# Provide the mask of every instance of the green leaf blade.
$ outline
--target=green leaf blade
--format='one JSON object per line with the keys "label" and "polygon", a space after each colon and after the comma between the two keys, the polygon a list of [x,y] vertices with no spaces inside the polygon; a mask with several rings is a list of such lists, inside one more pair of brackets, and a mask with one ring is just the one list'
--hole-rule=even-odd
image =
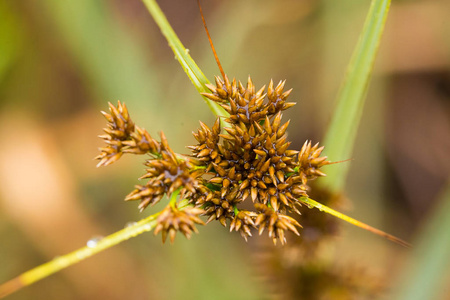
{"label": "green leaf blade", "polygon": [[[323,142],[327,156],[334,161],[344,160],[350,158],[353,150],[359,123],[361,118],[368,86],[381,39],[390,5],[390,0],[373,0],[365,22],[364,27],[347,69],[345,77],[337,97],[337,105]],[[335,165],[327,170],[327,177],[321,180],[318,184],[334,193],[339,193],[343,188],[349,167],[348,163],[345,164]]]}

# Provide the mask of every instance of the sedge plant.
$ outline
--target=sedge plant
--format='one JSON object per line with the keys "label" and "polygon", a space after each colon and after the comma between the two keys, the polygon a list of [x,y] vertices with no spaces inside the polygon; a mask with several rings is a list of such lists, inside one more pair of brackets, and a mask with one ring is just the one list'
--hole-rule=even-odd
{"label": "sedge plant", "polygon": [[[307,140],[301,149],[292,149],[286,134],[290,121],[282,122],[282,113],[296,104],[287,100],[292,90],[285,90],[285,80],[275,84],[272,80],[265,86],[256,88],[251,78],[245,83],[228,77],[223,70],[217,57],[202,14],[202,18],[221,73],[215,80],[215,86],[210,83],[185,49],[157,4],[155,0],[142,0],[167,40],[177,59],[193,84],[217,118],[213,125],[200,122],[200,127],[194,134],[197,144],[189,146],[191,152],[188,156],[175,153],[162,132],[158,140],[133,122],[125,103],[109,104],[109,112],[102,112],[108,123],[101,138],[106,142],[100,150],[98,166],[105,166],[117,162],[123,154],[146,155],[146,173],[140,178],[148,180],[145,184],[136,186],[126,197],[125,201],[137,201],[141,211],[161,201],[166,195],[169,200],[165,208],[131,226],[99,240],[94,246],[87,246],[30,270],[0,286],[0,298],[5,296],[132,237],[152,230],[155,234],[161,233],[163,242],[168,238],[173,242],[177,233],[181,232],[188,238],[198,230],[196,225],[204,225],[212,221],[218,221],[230,230],[239,232],[243,238],[248,239],[256,232],[260,234],[264,232],[276,243],[286,244],[288,232],[299,236],[302,228],[299,207],[304,206],[314,208],[389,239],[408,248],[407,242],[352,218],[310,198],[311,182],[327,174],[323,167],[331,169],[336,166],[322,154],[323,150],[335,159],[346,159],[351,153],[357,123],[360,117],[366,91],[390,2],[386,0],[373,0],[359,41],[357,45],[338,99],[338,106],[325,140],[325,147]],[[338,182],[327,189],[336,194],[342,187],[342,181],[336,178],[345,178],[346,169],[328,175],[328,182]],[[336,130],[344,130],[349,136],[347,143],[334,143],[331,138]],[[355,122],[344,122],[349,119]]]}

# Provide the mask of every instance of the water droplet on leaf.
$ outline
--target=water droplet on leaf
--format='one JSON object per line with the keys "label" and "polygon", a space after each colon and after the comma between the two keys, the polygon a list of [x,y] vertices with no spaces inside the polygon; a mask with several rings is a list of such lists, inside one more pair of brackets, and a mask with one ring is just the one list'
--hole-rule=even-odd
{"label": "water droplet on leaf", "polygon": [[96,236],[92,238],[87,242],[86,246],[89,248],[95,248],[97,246],[98,242],[99,242],[104,238],[100,236]]}
{"label": "water droplet on leaf", "polygon": [[128,222],[125,224],[125,228],[131,227],[137,224],[137,222],[131,221],[132,222]]}

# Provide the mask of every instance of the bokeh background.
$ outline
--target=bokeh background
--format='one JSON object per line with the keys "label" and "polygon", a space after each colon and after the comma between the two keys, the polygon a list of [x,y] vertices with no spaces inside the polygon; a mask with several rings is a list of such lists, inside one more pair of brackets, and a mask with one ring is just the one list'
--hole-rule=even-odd
{"label": "bokeh background", "polygon": [[[198,128],[198,119],[212,125],[214,117],[189,81],[142,3],[138,0],[17,1],[1,0],[0,8],[0,283],[39,264],[83,246],[92,237],[108,235],[161,209],[162,204],[139,213],[135,203],[124,203],[123,199],[144,172],[143,157],[124,157],[116,164],[98,169],[94,160],[102,143],[97,137],[106,123],[99,111],[107,109],[107,102],[125,101],[134,121],[155,136],[163,130],[175,152],[188,153],[186,145],[196,144],[191,132]],[[412,242],[430,214],[450,173],[450,41],[449,2],[444,0],[393,1],[368,94],[365,111],[359,131],[341,210],[356,218]],[[182,236],[177,237],[174,245],[162,245],[159,236],[144,234],[22,290],[7,299],[321,299],[313,293],[334,279],[328,276],[312,282],[308,291],[303,287],[309,283],[295,272],[303,245],[290,236],[287,247],[274,247],[265,235],[246,241],[213,222],[188,241]],[[260,0],[232,1],[204,0],[203,10],[219,56],[228,75],[245,81],[250,73],[257,86],[285,79],[287,88],[294,87],[291,97],[298,104],[283,116],[291,121],[289,136],[298,150],[306,139],[321,141],[334,108],[334,100],[371,1]],[[351,295],[337,289],[335,299],[387,299],[405,262],[408,251],[375,235],[339,221],[332,242],[317,250],[322,257],[333,258],[323,268],[332,268],[351,277],[369,278],[387,289],[369,288],[370,292]],[[161,0],[159,4],[185,46],[208,78],[219,74],[202,25],[195,0]],[[441,293],[441,299],[448,299],[448,290]]]}

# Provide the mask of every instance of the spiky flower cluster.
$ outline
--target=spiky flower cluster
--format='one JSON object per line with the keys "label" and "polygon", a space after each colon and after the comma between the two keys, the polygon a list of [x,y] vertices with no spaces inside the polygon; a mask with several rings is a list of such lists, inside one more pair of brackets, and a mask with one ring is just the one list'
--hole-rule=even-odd
{"label": "spiky flower cluster", "polygon": [[160,214],[157,219],[158,224],[155,228],[154,233],[156,235],[160,232],[162,232],[162,239],[164,243],[168,234],[172,244],[178,231],[182,232],[189,240],[192,232],[198,232],[194,224],[199,224],[204,225],[204,222],[198,216],[203,213],[202,209],[191,207],[187,207],[182,210],[178,209],[177,205],[168,205]]}
{"label": "spiky flower cluster", "polygon": [[[226,134],[220,134],[219,121],[210,129],[201,122],[201,129],[194,135],[199,144],[191,147],[194,157],[202,161],[206,172],[212,176],[205,185],[212,187],[209,192],[201,194],[198,198],[194,197],[193,202],[204,207],[210,220],[217,219],[224,225],[227,219],[231,220],[231,229],[239,230],[244,239],[251,235],[249,227],[258,227],[260,233],[267,228],[269,236],[284,243],[284,231],[288,230],[298,234],[295,226],[301,227],[296,221],[285,214],[289,212],[299,213],[297,208],[300,204],[298,197],[307,196],[307,181],[323,174],[318,168],[328,163],[325,157],[319,157],[323,147],[311,146],[311,142],[306,142],[300,152],[288,149],[290,144],[287,140],[286,131],[290,121],[281,125],[282,111],[291,107],[296,103],[285,102],[292,90],[284,92],[284,80],[275,87],[272,80],[265,95],[265,86],[257,91],[249,77],[246,88],[241,82],[229,81],[226,76],[223,80],[216,76],[216,86],[208,85],[212,93],[204,95],[222,106],[230,115],[225,121],[229,123],[231,127],[225,128]],[[249,197],[253,201],[255,212],[239,211],[239,206]],[[241,226],[233,226],[233,222],[238,222]],[[245,217],[238,217],[244,212]]]}
{"label": "spiky flower cluster", "polygon": [[146,174],[139,179],[150,179],[145,185],[136,185],[135,189],[125,198],[126,201],[135,200],[140,200],[139,208],[142,212],[149,204],[153,205],[160,201],[163,196],[167,195],[170,197],[172,193],[181,188],[181,196],[185,198],[189,198],[196,193],[196,189],[199,184],[197,178],[204,172],[200,171],[194,171],[193,165],[187,160],[180,160],[170,147],[163,133],[161,133],[160,151],[151,159],[147,160],[144,165],[148,167]]}
{"label": "spiky flower cluster", "polygon": [[152,139],[148,132],[143,129],[136,126],[130,118],[127,107],[119,101],[117,108],[109,102],[110,114],[102,111],[102,113],[108,122],[107,127],[103,130],[106,134],[98,136],[103,139],[108,146],[98,149],[102,152],[95,158],[100,161],[96,166],[106,166],[116,161],[121,157],[123,153],[143,154],[147,153],[156,154],[160,152],[160,145],[156,140]]}
{"label": "spiky flower cluster", "polygon": [[[216,76],[216,86],[208,85],[211,92],[203,95],[220,104],[230,115],[224,120],[230,125],[221,130],[219,117],[211,128],[200,121],[201,128],[194,135],[198,144],[190,147],[193,156],[188,157],[175,154],[170,148],[163,134],[161,134],[161,142],[156,141],[144,130],[136,126],[130,119],[126,107],[119,102],[118,108],[110,105],[111,114],[103,113],[108,121],[107,135],[101,136],[108,143],[107,147],[99,149],[103,152],[97,157],[100,161],[99,165],[106,165],[115,161],[124,153],[144,154],[149,153],[152,157],[144,164],[149,168],[143,177],[150,180],[144,185],[138,185],[124,200],[139,200],[141,210],[160,201],[163,196],[179,191],[182,199],[187,199],[193,206],[203,209],[203,214],[209,217],[207,221],[217,220],[226,227],[230,223],[230,230],[238,231],[246,240],[251,234],[251,228],[258,228],[260,235],[265,229],[274,242],[286,243],[285,231],[290,231],[298,235],[297,227],[301,227],[297,221],[287,214],[292,213],[300,214],[298,208],[301,204],[298,198],[308,195],[308,181],[325,174],[318,169],[329,163],[325,157],[320,157],[323,148],[306,141],[300,151],[289,149],[290,143],[287,139],[286,132],[290,121],[281,124],[282,112],[296,104],[286,101],[292,90],[284,92],[284,81],[275,86],[271,80],[265,94],[265,86],[257,91],[249,77],[246,87],[233,79],[232,83],[225,75],[224,80]],[[179,230],[185,233],[193,231],[193,224],[189,225],[190,231],[164,225],[161,219],[157,228],[165,228],[172,240],[173,230]],[[244,202],[250,198],[254,209],[244,209]],[[177,214],[182,214],[182,210],[177,210]]]}
{"label": "spiky flower cluster", "polygon": [[[99,136],[105,140],[107,146],[99,149],[101,153],[95,158],[101,161],[96,166],[106,166],[118,160],[123,153],[142,154],[149,154],[150,158],[144,164],[148,168],[141,179],[149,179],[145,185],[136,185],[134,190],[126,196],[125,201],[140,200],[139,208],[142,212],[148,205],[153,205],[159,202],[165,195],[169,197],[177,190],[183,198],[189,198],[196,193],[199,186],[198,177],[202,175],[204,171],[196,171],[189,159],[180,159],[169,146],[165,135],[161,132],[161,142],[155,141],[146,130],[135,126],[129,115],[125,104],[118,102],[117,108],[109,103],[110,114],[102,112],[109,124],[104,130],[106,134]],[[168,232],[172,242],[176,231],[181,231],[185,236],[190,237],[192,231],[196,231],[193,223],[202,224],[197,215],[204,210],[194,209],[179,210],[174,206],[168,205],[167,209],[160,214],[155,233],[162,232],[163,242]]]}

